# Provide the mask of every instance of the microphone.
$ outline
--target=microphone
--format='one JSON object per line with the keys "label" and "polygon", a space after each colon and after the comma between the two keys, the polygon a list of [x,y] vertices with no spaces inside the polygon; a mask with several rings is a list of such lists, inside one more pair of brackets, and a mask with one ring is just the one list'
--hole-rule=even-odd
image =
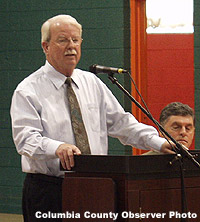
{"label": "microphone", "polygon": [[89,68],[89,71],[95,74],[101,73],[105,73],[109,74],[116,73],[122,74],[123,73],[128,73],[128,71],[121,68],[116,68],[103,66],[95,64],[93,66],[92,64]]}

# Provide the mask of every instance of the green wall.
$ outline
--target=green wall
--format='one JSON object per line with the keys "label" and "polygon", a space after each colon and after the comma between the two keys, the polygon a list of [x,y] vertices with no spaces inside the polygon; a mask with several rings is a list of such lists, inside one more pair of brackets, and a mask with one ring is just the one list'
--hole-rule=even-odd
{"label": "green wall", "polygon": [[[129,11],[129,0],[113,0],[47,0],[0,0],[0,38],[1,42],[0,53],[0,136],[1,134],[0,144],[0,212],[13,213],[21,213],[21,192],[24,176],[21,172],[20,157],[17,153],[14,146],[11,135],[11,128],[9,112],[12,93],[19,82],[32,72],[44,64],[45,58],[40,45],[40,28],[42,23],[48,18],[58,14],[69,14],[75,17],[83,26],[83,39],[82,58],[78,66],[83,69],[88,70],[89,66],[93,64],[98,64],[108,66],[130,68],[130,48],[129,44],[130,40]],[[108,80],[107,75],[103,75],[102,79],[112,90],[126,110],[130,110],[130,103],[117,88]],[[116,139],[110,139],[110,154],[131,154],[130,147],[124,147]],[[123,76],[116,75],[120,82],[130,89],[129,81]]]}
{"label": "green wall", "polygon": [[200,149],[200,107],[200,1],[198,0],[194,0],[194,59],[195,75],[195,79],[194,77],[195,83],[195,107],[196,125],[195,144],[195,149]]}

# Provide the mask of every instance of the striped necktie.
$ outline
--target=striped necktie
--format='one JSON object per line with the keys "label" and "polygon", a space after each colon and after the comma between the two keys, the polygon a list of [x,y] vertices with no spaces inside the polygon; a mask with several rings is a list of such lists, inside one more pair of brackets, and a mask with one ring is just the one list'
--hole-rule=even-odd
{"label": "striped necktie", "polygon": [[66,81],[67,87],[67,96],[69,104],[71,117],[71,121],[74,134],[76,143],[76,145],[80,150],[82,154],[91,154],[87,134],[83,121],[81,113],[80,107],[73,89],[72,88],[72,80],[69,76]]}

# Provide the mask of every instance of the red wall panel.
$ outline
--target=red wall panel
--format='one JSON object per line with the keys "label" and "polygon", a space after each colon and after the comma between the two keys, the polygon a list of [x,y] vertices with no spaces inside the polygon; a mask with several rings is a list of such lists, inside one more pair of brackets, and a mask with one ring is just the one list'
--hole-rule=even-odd
{"label": "red wall panel", "polygon": [[[193,34],[148,34],[147,37],[147,103],[149,108],[155,119],[159,120],[159,115],[162,109],[166,105],[171,102],[178,101],[189,105],[194,109],[194,42],[194,38]],[[148,125],[153,123],[149,120],[147,120]],[[193,143],[192,150],[194,147]]]}

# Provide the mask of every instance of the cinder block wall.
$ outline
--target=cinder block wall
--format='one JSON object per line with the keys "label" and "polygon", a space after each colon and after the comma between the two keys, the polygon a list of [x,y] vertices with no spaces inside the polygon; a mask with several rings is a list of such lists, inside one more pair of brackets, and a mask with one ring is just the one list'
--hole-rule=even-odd
{"label": "cinder block wall", "polygon": [[195,103],[196,121],[196,128],[195,145],[195,149],[200,149],[200,107],[200,1],[198,0],[194,0],[194,58],[195,76]]}
{"label": "cinder block wall", "polygon": [[[24,175],[21,173],[20,156],[16,153],[11,134],[11,128],[9,112],[12,93],[19,82],[32,72],[44,64],[45,58],[40,46],[40,28],[42,23],[48,18],[61,13],[73,15],[83,26],[83,38],[82,59],[77,67],[88,70],[90,65],[94,64],[98,64],[107,66],[122,67],[129,69],[130,52],[129,39],[129,0],[108,0],[60,0],[56,1],[48,0],[33,0],[29,1],[25,0],[0,0],[0,37],[1,41],[0,54],[0,149],[0,212],[11,213],[21,213],[21,192]],[[122,93],[108,80],[107,75],[103,75],[102,79],[111,89],[125,109],[130,110],[131,106],[129,102],[125,99]],[[130,148],[122,146],[117,140],[110,139],[110,154],[131,154]],[[130,86],[125,78],[120,76],[118,80],[129,88]]]}

